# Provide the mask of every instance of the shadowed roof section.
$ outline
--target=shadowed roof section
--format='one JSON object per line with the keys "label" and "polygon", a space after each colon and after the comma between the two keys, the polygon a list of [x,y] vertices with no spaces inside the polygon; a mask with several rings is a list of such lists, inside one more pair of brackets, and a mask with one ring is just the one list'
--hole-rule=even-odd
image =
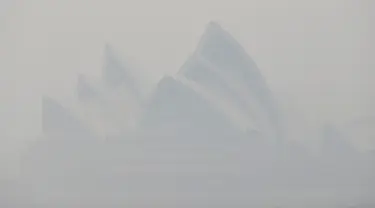
{"label": "shadowed roof section", "polygon": [[124,86],[134,97],[139,98],[140,94],[137,84],[129,66],[120,59],[115,50],[111,45],[107,43],[104,50],[104,64],[102,74],[103,79],[105,83],[108,87],[115,88],[122,86]]}
{"label": "shadowed roof section", "polygon": [[99,93],[98,92],[93,85],[89,82],[88,81],[86,76],[82,74],[80,74],[78,75],[77,86],[77,95],[80,100],[84,101],[88,101],[93,99],[97,97]]}
{"label": "shadowed roof section", "polygon": [[[276,132],[277,137],[283,137],[281,122],[281,116],[276,101],[263,76],[256,64],[237,40],[228,32],[216,22],[212,21],[207,24],[203,34],[194,53],[181,68],[179,73],[191,80],[198,82],[202,85],[210,86],[214,91],[221,93],[226,92],[226,98],[230,100],[243,109],[259,106],[252,110],[256,112],[263,112],[261,116],[269,123]],[[248,112],[249,116],[254,117],[254,113]]]}

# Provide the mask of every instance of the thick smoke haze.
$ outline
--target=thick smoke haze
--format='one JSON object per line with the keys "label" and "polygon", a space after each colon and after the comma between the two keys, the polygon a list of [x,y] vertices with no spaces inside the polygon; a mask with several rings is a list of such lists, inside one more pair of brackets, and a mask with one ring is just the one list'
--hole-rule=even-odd
{"label": "thick smoke haze", "polygon": [[[33,132],[34,128],[26,129],[31,121],[29,117],[37,115],[38,97],[43,93],[53,93],[65,98],[69,96],[77,72],[99,73],[101,64],[102,46],[106,40],[114,43],[122,53],[129,56],[143,67],[146,77],[154,81],[160,78],[163,73],[175,72],[194,48],[205,24],[211,20],[217,20],[235,35],[257,62],[273,90],[285,97],[297,107],[301,108],[307,120],[323,122],[330,121],[345,123],[356,117],[374,114],[372,109],[374,93],[372,89],[374,43],[371,38],[374,30],[371,21],[373,5],[372,1],[280,1],[223,1],[219,2],[209,1],[99,1],[7,1],[2,0],[2,4],[6,5],[2,17],[1,49],[2,59],[1,65],[2,89],[13,88],[11,95],[7,89],[2,93],[10,97],[5,104],[6,112],[14,111],[22,117],[24,122],[11,124],[24,127],[26,132]],[[27,109],[16,104],[25,102],[29,104]],[[8,134],[19,134],[15,129]]]}
{"label": "thick smoke haze", "polygon": [[375,194],[375,153],[375,84],[374,3],[370,0],[328,0],[324,1],[274,0],[225,1],[203,0],[180,1],[164,0],[117,1],[69,0],[60,1],[40,0],[0,0],[0,202],[10,207],[29,206],[108,206],[127,205],[131,207],[188,207],[265,205],[271,199],[275,199],[273,205],[308,205],[345,206],[369,203]]}

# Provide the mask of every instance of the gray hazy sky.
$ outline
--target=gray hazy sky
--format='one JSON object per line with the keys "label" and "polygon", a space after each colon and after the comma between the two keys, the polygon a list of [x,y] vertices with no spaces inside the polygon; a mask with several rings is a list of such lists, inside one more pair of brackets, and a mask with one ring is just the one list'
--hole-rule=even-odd
{"label": "gray hazy sky", "polygon": [[228,1],[204,0],[120,0],[0,0],[0,58],[0,115],[1,129],[7,129],[0,134],[18,137],[39,132],[40,95],[44,93],[53,94],[60,99],[68,102],[75,86],[77,72],[81,72],[98,76],[102,65],[102,50],[106,41],[113,43],[123,55],[137,62],[144,70],[145,76],[154,81],[165,73],[172,73],[178,69],[193,50],[207,22],[211,20],[217,20],[239,40],[257,63],[265,76],[273,91],[278,95],[296,111],[300,111],[307,120],[315,122],[329,121],[338,122],[345,122],[359,116],[375,115],[375,109],[370,107],[375,105],[375,84],[371,83],[374,79],[375,57],[373,12],[375,11],[373,0],[232,0]]}

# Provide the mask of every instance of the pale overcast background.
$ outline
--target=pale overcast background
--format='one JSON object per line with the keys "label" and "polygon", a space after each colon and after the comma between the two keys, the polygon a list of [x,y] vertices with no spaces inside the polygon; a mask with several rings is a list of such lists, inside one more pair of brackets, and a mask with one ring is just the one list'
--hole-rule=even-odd
{"label": "pale overcast background", "polygon": [[105,41],[111,42],[126,57],[138,64],[144,70],[143,74],[151,81],[156,81],[162,74],[176,72],[194,48],[206,24],[211,20],[217,21],[238,39],[257,63],[272,89],[287,107],[307,122],[321,124],[325,122],[340,124],[365,116],[375,116],[375,86],[373,82],[375,75],[375,63],[374,24],[375,0],[222,0],[133,0],[0,0],[0,131],[2,152],[13,152],[18,141],[37,136],[40,132],[40,99],[42,94],[52,95],[68,105],[71,99],[75,85],[77,73],[99,75],[102,64],[102,54]]}

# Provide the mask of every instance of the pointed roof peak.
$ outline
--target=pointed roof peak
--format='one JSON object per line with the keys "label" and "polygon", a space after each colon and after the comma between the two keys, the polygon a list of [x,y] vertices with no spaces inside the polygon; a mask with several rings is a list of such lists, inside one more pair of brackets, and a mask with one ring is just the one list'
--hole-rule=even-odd
{"label": "pointed roof peak", "polygon": [[104,47],[106,51],[108,50],[112,50],[113,48],[112,44],[108,42],[105,42],[105,46]]}
{"label": "pointed roof peak", "polygon": [[242,46],[238,43],[236,39],[226,30],[222,27],[218,21],[211,21],[207,23],[207,24],[202,35],[198,44],[197,51],[200,51],[200,49],[208,47],[211,48],[215,46],[215,47],[219,47],[218,44],[221,45],[231,45],[231,48],[234,48],[234,50],[243,50]]}
{"label": "pointed roof peak", "polygon": [[78,73],[78,83],[81,83],[85,81],[86,80],[86,76],[84,74],[80,73]]}
{"label": "pointed roof peak", "polygon": [[219,22],[217,21],[212,21],[214,20],[210,21],[209,21],[206,26],[206,31],[209,30],[224,30],[221,26]]}
{"label": "pointed roof peak", "polygon": [[55,99],[47,95],[43,95],[42,98],[42,104],[43,106],[51,104],[56,105],[60,105],[58,101]]}
{"label": "pointed roof peak", "polygon": [[216,36],[218,34],[228,33],[220,24],[219,22],[215,21],[211,21],[207,23],[204,31],[203,36]]}
{"label": "pointed roof peak", "polygon": [[114,58],[116,55],[115,56],[116,52],[115,49],[111,44],[107,42],[108,43],[105,43],[104,49],[104,53],[107,58],[112,57],[110,58]]}
{"label": "pointed roof peak", "polygon": [[136,73],[131,64],[129,64],[128,60],[124,61],[124,59],[119,55],[121,55],[113,46],[106,42],[104,50],[104,64],[102,70],[102,80],[104,81],[105,85],[113,89],[119,87],[125,87],[129,91],[136,97],[140,96],[139,93],[139,84],[136,78]]}
{"label": "pointed roof peak", "polygon": [[220,23],[218,21],[212,20],[207,23],[207,27],[212,27],[221,28]]}
{"label": "pointed roof peak", "polygon": [[123,79],[126,75],[126,70],[124,65],[123,64],[121,59],[117,56],[113,46],[109,43],[105,43],[104,50],[104,65],[102,69],[102,75],[105,81],[109,83],[116,85],[121,84],[119,83],[123,81]]}

